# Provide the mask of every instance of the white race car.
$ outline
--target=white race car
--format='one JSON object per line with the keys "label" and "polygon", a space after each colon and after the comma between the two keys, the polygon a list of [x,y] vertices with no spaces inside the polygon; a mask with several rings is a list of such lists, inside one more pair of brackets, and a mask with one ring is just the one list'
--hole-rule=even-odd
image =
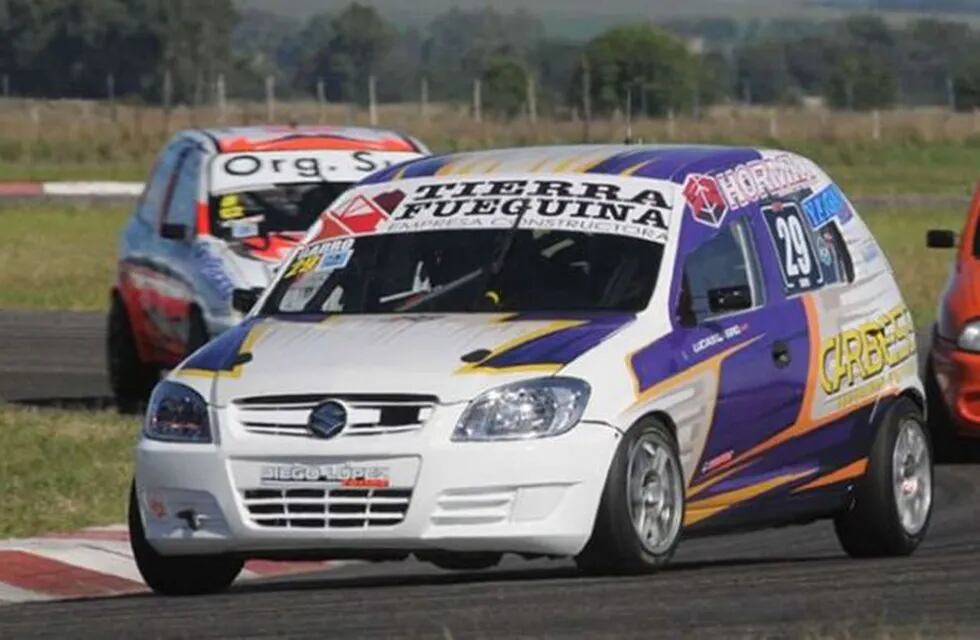
{"label": "white race car", "polygon": [[162,593],[209,592],[227,588],[248,558],[402,558],[412,554],[448,569],[492,567],[506,551],[529,556],[572,556],[589,571],[642,572],[669,560],[683,531],[716,532],[833,517],[842,547],[853,556],[909,554],[923,540],[932,510],[932,469],[912,323],[885,257],[844,195],[816,164],[790,153],[740,148],[599,146],[503,150],[424,158],[371,175],[328,207],[244,321],[190,356],[153,391],[139,444],[130,512],[131,539],[139,568],[150,587]]}

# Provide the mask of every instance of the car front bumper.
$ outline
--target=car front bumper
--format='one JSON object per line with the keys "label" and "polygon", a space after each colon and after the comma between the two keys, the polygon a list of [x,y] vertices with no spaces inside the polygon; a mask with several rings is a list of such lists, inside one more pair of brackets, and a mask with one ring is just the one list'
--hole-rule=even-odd
{"label": "car front bumper", "polygon": [[[531,554],[570,555],[580,552],[590,537],[608,471],[622,433],[599,422],[583,422],[558,437],[502,442],[452,442],[450,436],[464,405],[440,406],[422,429],[406,433],[363,436],[338,436],[329,440],[290,436],[257,435],[238,428],[227,411],[213,410],[212,423],[218,422],[218,444],[177,444],[141,439],[137,447],[136,486],[147,539],[163,555],[235,553],[254,557],[300,555],[370,556],[372,552],[429,550],[514,552]],[[335,483],[268,480],[269,467],[288,469],[294,465],[348,465],[386,469],[390,476],[389,488],[340,487]],[[336,508],[342,510],[335,522],[330,515]],[[369,517],[377,508],[379,521]]]}
{"label": "car front bumper", "polygon": [[951,414],[956,432],[964,436],[980,437],[980,353],[967,352],[956,348],[955,343],[934,339],[931,355],[937,383],[942,395],[942,400]]}

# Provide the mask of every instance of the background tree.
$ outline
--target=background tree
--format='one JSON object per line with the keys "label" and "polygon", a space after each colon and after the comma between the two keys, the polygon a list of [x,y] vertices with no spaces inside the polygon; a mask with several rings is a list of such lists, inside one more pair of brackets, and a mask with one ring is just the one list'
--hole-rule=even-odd
{"label": "background tree", "polygon": [[483,101],[484,109],[488,112],[509,118],[513,118],[522,112],[526,103],[526,95],[528,72],[524,65],[516,59],[501,56],[492,58],[487,63],[481,77],[485,97]]}
{"label": "background tree", "polygon": [[[663,114],[669,109],[678,109],[690,105],[697,80],[698,62],[679,38],[658,27],[651,25],[634,25],[611,29],[589,42],[585,49],[591,71],[591,94],[594,110],[607,112],[623,107],[628,87],[634,102],[634,113],[644,110],[651,115]],[[581,67],[571,90],[578,103],[581,97]]]}

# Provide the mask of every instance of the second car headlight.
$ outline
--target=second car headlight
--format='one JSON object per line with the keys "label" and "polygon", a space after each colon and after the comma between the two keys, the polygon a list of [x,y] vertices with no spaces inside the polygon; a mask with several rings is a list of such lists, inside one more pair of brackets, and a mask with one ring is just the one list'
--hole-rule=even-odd
{"label": "second car headlight", "polygon": [[980,352],[980,320],[975,320],[966,324],[959,335],[957,342],[957,346],[961,349],[973,352]]}
{"label": "second car headlight", "polygon": [[531,380],[498,387],[482,394],[472,401],[461,416],[453,434],[453,441],[484,441],[534,438],[558,435],[572,428],[582,416],[590,395],[590,387],[586,382],[573,378],[554,377]]}
{"label": "second car headlight", "polygon": [[164,380],[158,384],[151,395],[144,423],[143,432],[146,438],[173,442],[210,443],[212,438],[207,404],[201,395],[188,386]]}

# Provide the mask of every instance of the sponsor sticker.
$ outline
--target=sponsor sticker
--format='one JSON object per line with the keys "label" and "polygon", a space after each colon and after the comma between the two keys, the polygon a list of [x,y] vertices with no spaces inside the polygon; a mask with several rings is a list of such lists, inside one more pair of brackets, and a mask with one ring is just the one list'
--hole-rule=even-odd
{"label": "sponsor sticker", "polygon": [[819,228],[831,219],[836,217],[843,223],[847,222],[853,215],[841,190],[835,184],[831,185],[805,199],[802,203],[802,207],[812,228]]}
{"label": "sponsor sticker", "polygon": [[220,154],[210,164],[211,192],[215,194],[270,184],[301,183],[321,181],[356,182],[376,171],[400,162],[422,156],[413,152],[385,152],[366,150],[351,151],[337,150],[305,150],[301,151],[269,151]]}
{"label": "sponsor sticker", "polygon": [[519,177],[482,180],[434,179],[417,180],[411,185],[376,193],[361,191],[330,208],[321,218],[322,224],[318,239],[382,232],[390,233],[463,229],[511,229],[519,216],[524,228],[624,235],[661,243],[666,242],[670,207],[668,184],[639,178],[578,179],[517,176]]}
{"label": "sponsor sticker", "polygon": [[264,483],[320,483],[335,484],[347,487],[374,487],[381,488],[390,486],[390,475],[388,467],[377,465],[363,465],[351,463],[329,464],[294,464],[278,464],[262,465],[260,472],[260,480]]}

